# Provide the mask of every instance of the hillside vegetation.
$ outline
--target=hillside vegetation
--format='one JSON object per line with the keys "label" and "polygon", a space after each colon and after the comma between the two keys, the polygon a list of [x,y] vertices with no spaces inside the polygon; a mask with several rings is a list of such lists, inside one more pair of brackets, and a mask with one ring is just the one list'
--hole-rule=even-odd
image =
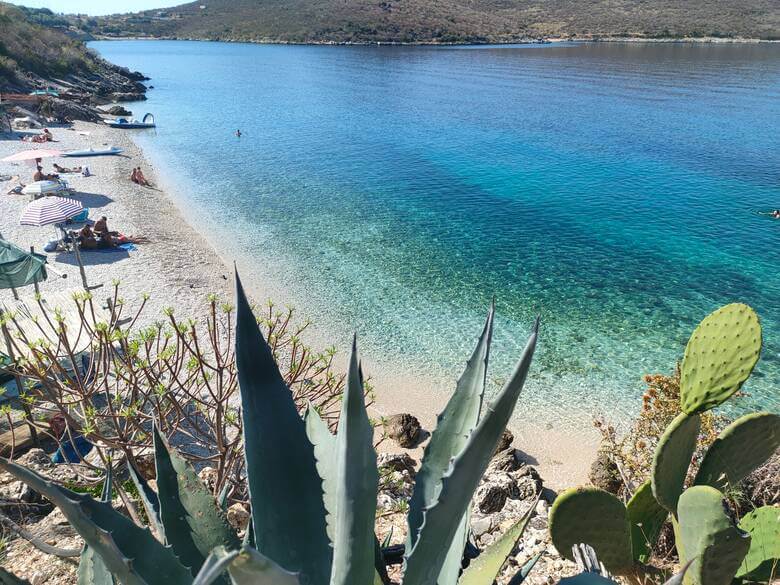
{"label": "hillside vegetation", "polygon": [[64,24],[48,11],[37,11],[21,8],[0,2],[0,84],[15,84],[26,85],[26,73],[34,73],[41,77],[61,76],[70,73],[86,73],[95,70],[98,66],[98,60],[82,43],[49,24],[45,25],[38,23],[50,16],[53,22]]}
{"label": "hillside vegetation", "polygon": [[601,37],[730,37],[780,39],[780,4],[775,0],[691,0],[684,2],[677,0],[203,0],[169,9],[80,21],[81,28],[93,34],[116,36],[137,35],[182,38],[282,42],[506,42],[533,38],[566,37],[594,38]]}

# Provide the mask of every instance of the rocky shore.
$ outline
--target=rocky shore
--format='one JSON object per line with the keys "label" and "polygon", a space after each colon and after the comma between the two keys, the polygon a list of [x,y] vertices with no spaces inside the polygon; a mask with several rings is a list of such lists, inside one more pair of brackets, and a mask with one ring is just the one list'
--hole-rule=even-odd
{"label": "rocky shore", "polygon": [[[530,510],[532,515],[523,536],[514,548],[498,581],[500,585],[508,583],[510,575],[535,556],[540,555],[533,571],[524,582],[533,585],[547,585],[576,572],[576,565],[560,557],[550,541],[548,530],[548,511],[556,493],[546,488],[536,469],[522,462],[519,452],[512,446],[512,433],[506,432],[472,501],[471,530],[475,554],[492,543]],[[35,585],[71,585],[76,582],[78,557],[59,555],[80,550],[83,543],[61,512],[8,474],[0,474],[0,498],[7,516],[6,529],[11,535],[6,544],[0,566]],[[389,576],[395,583],[400,575],[400,547],[406,539],[406,509],[413,490],[418,461],[395,442],[387,452],[379,453],[380,487],[377,499],[377,535],[380,541],[388,540],[390,550],[398,550],[398,563],[390,567]],[[45,476],[76,489],[89,489],[86,485],[79,486],[79,476],[72,464],[54,464],[41,449],[32,449],[19,458],[18,462]],[[241,535],[246,529],[250,512],[245,504],[236,501],[227,510],[228,519]],[[19,538],[8,525],[8,519],[25,530],[27,538]],[[150,484],[154,487],[154,466],[147,468]],[[211,469],[205,467],[199,474],[207,482]],[[124,504],[116,497],[113,504],[116,509],[123,510]],[[42,548],[55,547],[60,554],[48,554]]]}

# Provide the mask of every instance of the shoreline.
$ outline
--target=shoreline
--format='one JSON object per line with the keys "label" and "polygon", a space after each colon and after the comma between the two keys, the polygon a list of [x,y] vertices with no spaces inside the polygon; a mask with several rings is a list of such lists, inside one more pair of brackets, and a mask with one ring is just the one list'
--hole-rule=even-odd
{"label": "shoreline", "polygon": [[[55,127],[56,148],[65,149],[112,144],[125,150],[121,156],[86,159],[62,159],[60,165],[88,164],[95,176],[87,178],[74,175],[69,181],[81,195],[76,197],[92,210],[93,219],[106,212],[110,227],[126,234],[145,235],[150,241],[125,257],[113,259],[111,253],[88,253],[84,255],[90,284],[103,283],[105,291],[117,277],[132,308],[143,293],[151,293],[144,315],[153,321],[168,306],[174,307],[180,318],[199,314],[209,293],[215,293],[228,300],[233,298],[232,260],[208,235],[207,223],[198,221],[197,213],[185,208],[186,198],[177,193],[171,180],[159,180],[165,174],[127,131],[85,122],[76,122],[71,130]],[[406,411],[417,417],[428,432],[435,427],[436,415],[443,407],[461,371],[449,372],[446,377],[404,371],[403,363],[390,363],[364,355],[364,368],[376,390],[376,402],[372,408],[374,416],[385,416]],[[550,423],[531,424],[513,419],[509,426],[515,435],[514,446],[527,455],[528,462],[538,468],[548,487],[560,489],[587,482],[587,474],[597,446],[595,429],[592,442],[581,431],[559,430]],[[339,333],[330,330],[333,324],[316,323],[306,332],[305,342],[317,350],[339,342],[336,367],[342,371],[346,368],[348,356]],[[242,276],[250,296],[258,303],[270,298],[282,305],[291,299],[281,297],[285,284],[252,277],[252,270],[243,269],[239,260]],[[4,224],[2,234],[21,247],[35,246],[38,251],[53,232],[46,229]],[[68,273],[68,280],[50,278],[40,286],[43,291],[80,286],[78,270],[64,254],[50,254],[58,270]],[[4,196],[0,208],[7,217],[17,217],[28,198]],[[162,189],[153,190],[134,185],[128,178],[133,167],[140,165],[151,181]],[[17,141],[0,140],[0,157],[19,150]],[[311,315],[300,298],[295,310],[301,319]],[[10,174],[11,165],[0,162],[0,173]],[[25,180],[30,167],[15,167]],[[399,450],[388,442],[381,446],[381,450]],[[10,291],[0,291],[0,298],[10,298]],[[422,451],[419,447],[412,454],[418,459]],[[50,161],[44,161],[44,168],[50,168]]]}
{"label": "shoreline", "polygon": [[595,38],[587,37],[546,37],[484,42],[448,42],[426,41],[409,42],[393,41],[317,41],[297,42],[267,39],[263,40],[229,39],[188,37],[116,36],[94,36],[85,42],[102,41],[183,41],[212,43],[214,42],[261,45],[312,46],[356,46],[447,47],[478,47],[524,45],[539,45],[569,43],[618,43],[681,44],[780,44],[780,39],[773,39],[730,37],[637,37],[607,36]]}

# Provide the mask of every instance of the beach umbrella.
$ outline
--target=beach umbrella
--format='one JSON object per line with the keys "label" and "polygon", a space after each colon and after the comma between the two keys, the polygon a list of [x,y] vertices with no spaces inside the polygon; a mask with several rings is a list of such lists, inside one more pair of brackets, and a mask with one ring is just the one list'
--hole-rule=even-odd
{"label": "beach umbrella", "polygon": [[62,151],[51,149],[32,149],[30,150],[21,151],[1,159],[4,162],[10,162],[33,161],[37,159],[49,158],[62,156]]}
{"label": "beach umbrella", "polygon": [[29,195],[44,195],[56,193],[63,191],[66,189],[65,185],[57,181],[44,180],[46,181],[39,181],[28,184],[22,190],[22,194]]}
{"label": "beach umbrella", "polygon": [[77,215],[83,211],[83,205],[78,201],[63,197],[53,196],[36,200],[28,204],[25,208],[21,216],[20,221],[21,225],[42,226],[49,225],[63,222]]}

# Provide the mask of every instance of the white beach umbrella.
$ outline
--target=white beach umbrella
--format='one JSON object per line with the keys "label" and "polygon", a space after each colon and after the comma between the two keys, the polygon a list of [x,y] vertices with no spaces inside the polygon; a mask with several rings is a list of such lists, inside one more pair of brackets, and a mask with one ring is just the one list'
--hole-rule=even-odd
{"label": "white beach umbrella", "polygon": [[69,198],[55,196],[39,199],[28,204],[25,208],[21,216],[20,221],[21,225],[42,226],[63,222],[77,215],[83,211],[83,207],[80,202]]}
{"label": "white beach umbrella", "polygon": [[22,194],[29,195],[45,195],[63,191],[67,188],[63,184],[57,181],[44,180],[46,181],[39,181],[28,184],[22,190]]}
{"label": "white beach umbrella", "polygon": [[2,159],[2,162],[10,162],[33,161],[37,159],[49,158],[62,156],[62,151],[51,149],[32,149],[18,152]]}

